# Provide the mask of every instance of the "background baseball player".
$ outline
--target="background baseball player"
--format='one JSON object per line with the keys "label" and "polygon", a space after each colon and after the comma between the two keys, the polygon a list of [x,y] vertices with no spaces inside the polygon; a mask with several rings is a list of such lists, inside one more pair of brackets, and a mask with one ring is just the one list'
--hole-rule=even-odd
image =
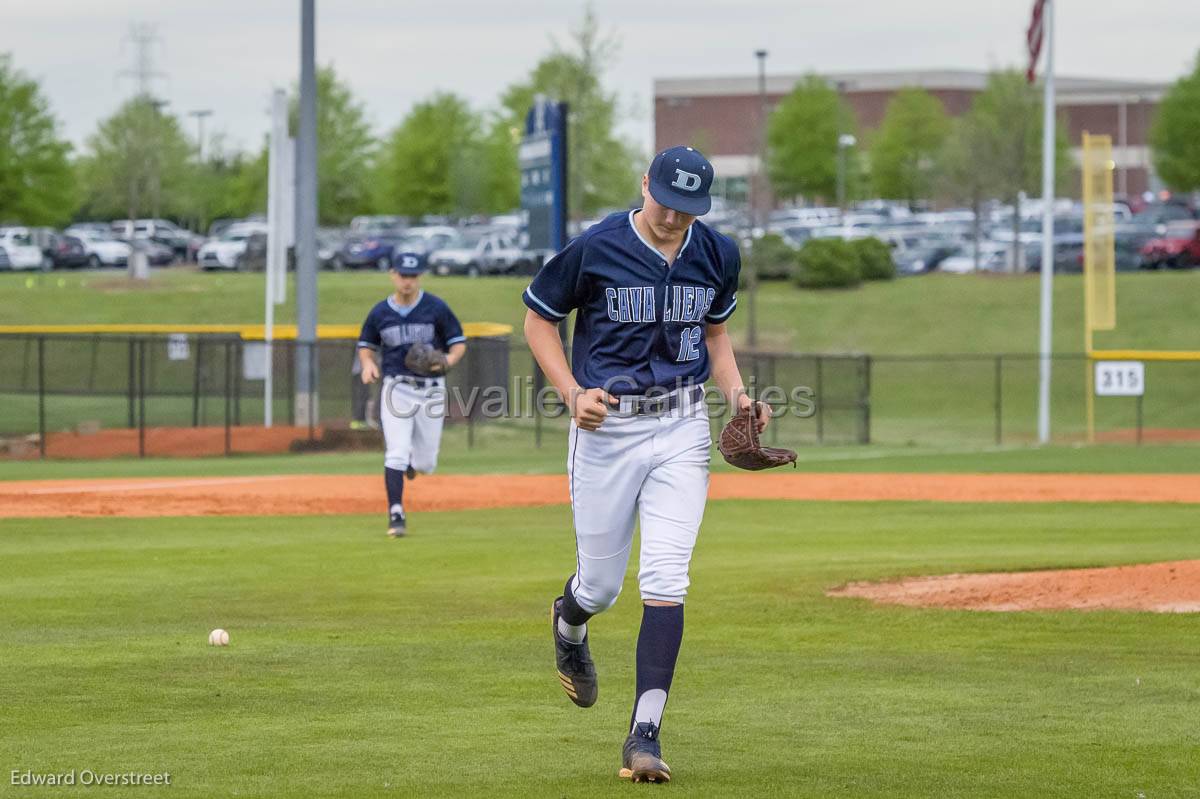
{"label": "background baseball player", "polygon": [[[640,520],[641,540],[639,587],[644,607],[636,654],[636,694],[620,775],[639,781],[668,781],[671,771],[662,760],[658,736],[682,637],[689,564],[706,502],[711,442],[701,383],[711,377],[736,409],[750,406],[724,324],[735,308],[740,258],[734,242],[695,220],[710,209],[711,163],[691,147],[674,147],[657,154],[642,182],[643,209],[614,214],[587,230],[544,266],[524,293],[526,338],[539,364],[572,410],[567,467],[576,532],[577,570],[553,604],[552,621],[560,683],[575,704],[587,708],[597,700],[597,680],[588,645],[588,619],[612,606],[621,588],[631,547],[635,518]],[[576,309],[571,368],[567,364],[555,326]],[[767,412],[762,408],[756,423],[765,427]]]}
{"label": "background baseball player", "polygon": [[[414,480],[417,472],[430,473],[436,468],[447,398],[443,374],[466,354],[466,339],[459,321],[444,300],[420,289],[420,275],[426,269],[419,255],[403,253],[393,258],[391,273],[394,293],[374,306],[364,322],[357,347],[364,385],[384,377],[379,404],[385,443],[385,480],[388,497],[388,535],[395,538],[405,534],[407,521],[403,506],[405,479]],[[374,351],[380,352],[381,366],[375,362]]]}

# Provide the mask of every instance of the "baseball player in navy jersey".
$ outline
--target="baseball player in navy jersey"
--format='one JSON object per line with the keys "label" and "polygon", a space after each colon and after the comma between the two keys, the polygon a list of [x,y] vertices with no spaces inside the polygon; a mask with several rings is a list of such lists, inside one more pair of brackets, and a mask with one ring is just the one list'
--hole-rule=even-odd
{"label": "baseball player in navy jersey", "polygon": [[[713,168],[703,154],[681,145],[657,154],[642,181],[643,208],[611,215],[576,238],[540,270],[522,296],[528,310],[524,327],[533,355],[571,409],[567,466],[576,537],[576,568],[551,612],[558,678],[571,701],[583,708],[595,703],[598,693],[597,674],[589,652],[588,620],[615,604],[630,555],[635,522],[640,522],[641,545],[638,581],[644,610],[636,649],[636,692],[619,775],[637,781],[669,781],[671,771],[662,759],[659,735],[682,636],[689,565],[706,504],[711,442],[702,383],[710,379],[736,409],[750,405],[725,326],[735,308],[740,258],[735,242],[696,220],[709,210]],[[566,361],[555,326],[576,310],[571,367]],[[756,421],[761,430],[767,423],[765,407]]]}
{"label": "baseball player in navy jersey", "polygon": [[[443,299],[420,289],[420,276],[425,269],[419,255],[403,253],[393,258],[391,272],[394,293],[373,307],[363,324],[357,347],[362,383],[369,384],[383,377],[380,400],[381,420],[385,441],[385,482],[387,491],[389,520],[387,534],[393,538],[405,535],[407,522],[403,504],[405,481],[415,479],[417,473],[431,473],[436,467],[446,405],[445,379],[440,375],[415,374],[404,362],[409,349],[415,343],[424,342],[445,353],[447,368],[457,363],[466,353],[466,339],[459,321]],[[381,365],[376,363],[374,354],[380,352]]]}

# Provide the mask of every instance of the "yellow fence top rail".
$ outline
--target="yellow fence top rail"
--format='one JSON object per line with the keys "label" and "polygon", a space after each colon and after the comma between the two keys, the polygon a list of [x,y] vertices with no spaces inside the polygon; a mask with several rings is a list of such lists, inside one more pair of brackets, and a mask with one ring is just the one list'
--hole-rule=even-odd
{"label": "yellow fence top rail", "polygon": [[[242,325],[234,324],[80,324],[76,325],[0,325],[0,333],[9,333],[38,335],[67,334],[84,334],[160,335],[169,334],[216,334],[235,335],[247,340],[263,340],[265,336],[265,326],[261,324]],[[464,334],[469,338],[509,336],[513,331],[512,325],[487,322],[469,322],[463,324]],[[318,340],[356,339],[361,329],[359,325],[349,324],[322,324],[317,327]],[[294,340],[297,336],[296,325],[275,325],[273,331],[273,340]]]}
{"label": "yellow fence top rail", "polygon": [[1200,361],[1200,351],[1137,350],[1131,349],[1118,349],[1116,350],[1093,350],[1088,353],[1088,357],[1093,360],[1130,360],[1153,361]]}

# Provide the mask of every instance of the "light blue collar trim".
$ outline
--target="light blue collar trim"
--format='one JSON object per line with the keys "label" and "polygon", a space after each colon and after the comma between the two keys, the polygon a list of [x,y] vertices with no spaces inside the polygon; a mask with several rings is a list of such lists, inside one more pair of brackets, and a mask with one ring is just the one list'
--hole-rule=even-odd
{"label": "light blue collar trim", "polygon": [[397,303],[394,298],[394,294],[387,297],[387,302],[390,308],[405,317],[421,302],[425,294],[424,290],[420,290],[417,299],[410,305],[403,306]]}
{"label": "light blue collar trim", "polygon": [[[630,226],[635,234],[642,244],[663,261],[668,261],[667,256],[647,241],[638,229],[634,221],[634,215],[642,209],[634,209],[629,212],[628,219]],[[680,257],[690,242],[693,230],[693,225],[689,225],[682,245],[676,254],[674,259],[668,262],[672,264]]]}

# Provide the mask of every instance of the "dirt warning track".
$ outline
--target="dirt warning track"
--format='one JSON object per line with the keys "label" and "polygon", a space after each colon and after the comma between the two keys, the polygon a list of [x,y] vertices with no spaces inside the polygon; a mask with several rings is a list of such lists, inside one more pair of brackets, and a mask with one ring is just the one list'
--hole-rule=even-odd
{"label": "dirt warning track", "polygon": [[[386,502],[382,482],[376,475],[284,475],[278,476],[145,478],[20,481],[0,483],[0,518],[104,516],[125,517],[229,515],[293,515],[378,513]],[[711,476],[710,499],[769,499],[829,501],[1046,502],[1200,503],[1200,475],[968,474],[819,474],[796,472],[775,472],[766,474],[720,473]],[[568,504],[566,475],[503,475],[432,475],[419,477],[405,495],[411,511],[480,509]]]}

